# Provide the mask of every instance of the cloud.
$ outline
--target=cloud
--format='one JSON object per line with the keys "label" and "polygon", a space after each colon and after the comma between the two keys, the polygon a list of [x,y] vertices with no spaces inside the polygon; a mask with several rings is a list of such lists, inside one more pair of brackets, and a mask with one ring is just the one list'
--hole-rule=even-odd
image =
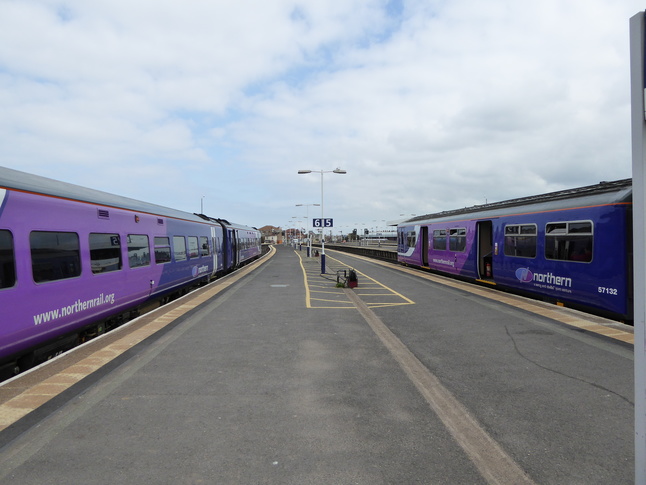
{"label": "cloud", "polygon": [[291,0],[226,2],[157,0],[126,1],[82,1],[24,0],[20,2],[0,1],[0,164],[194,212],[206,193],[205,209],[242,223],[283,225],[292,217],[295,204],[320,202],[320,175],[297,176],[297,169],[331,170],[340,165],[348,175],[325,175],[326,210],[343,224],[396,218],[400,214],[430,212],[630,176],[628,20],[635,12],[628,2],[606,0],[522,2],[458,0],[447,2],[421,0],[296,2]]}

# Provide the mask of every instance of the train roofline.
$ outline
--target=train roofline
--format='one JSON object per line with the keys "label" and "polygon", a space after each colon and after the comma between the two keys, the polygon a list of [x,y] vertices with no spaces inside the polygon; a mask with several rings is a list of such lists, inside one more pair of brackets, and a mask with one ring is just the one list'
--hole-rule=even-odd
{"label": "train roofline", "polygon": [[0,166],[0,188],[42,195],[81,202],[151,214],[198,222],[204,222],[203,218],[198,217],[194,214],[162,206],[77,185]]}
{"label": "train roofline", "polygon": [[493,218],[511,214],[509,209],[516,209],[513,213],[534,213],[598,205],[632,204],[632,179],[623,179],[611,182],[603,182],[594,185],[537,195],[480,205],[419,216],[400,222],[398,226],[404,226],[429,222],[447,221],[463,215],[469,218]]}

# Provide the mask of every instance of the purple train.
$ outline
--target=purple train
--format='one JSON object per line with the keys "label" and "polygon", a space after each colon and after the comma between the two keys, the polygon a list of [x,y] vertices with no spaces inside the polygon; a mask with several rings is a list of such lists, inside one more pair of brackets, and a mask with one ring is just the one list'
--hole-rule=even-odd
{"label": "purple train", "polygon": [[624,321],[632,322],[632,185],[629,179],[574,189],[418,217],[398,225],[398,260],[402,263],[490,285]]}
{"label": "purple train", "polygon": [[152,300],[168,300],[196,285],[205,283],[261,256],[261,237],[257,229],[198,214],[192,214],[0,167],[0,376],[6,376],[22,370],[113,326],[136,314],[140,306]]}

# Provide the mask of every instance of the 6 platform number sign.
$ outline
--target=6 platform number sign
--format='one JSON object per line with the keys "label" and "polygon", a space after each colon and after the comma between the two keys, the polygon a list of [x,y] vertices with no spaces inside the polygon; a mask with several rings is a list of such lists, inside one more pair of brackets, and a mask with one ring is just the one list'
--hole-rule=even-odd
{"label": "6 platform number sign", "polygon": [[331,218],[314,218],[313,221],[313,227],[318,228],[329,228],[333,227],[333,219]]}

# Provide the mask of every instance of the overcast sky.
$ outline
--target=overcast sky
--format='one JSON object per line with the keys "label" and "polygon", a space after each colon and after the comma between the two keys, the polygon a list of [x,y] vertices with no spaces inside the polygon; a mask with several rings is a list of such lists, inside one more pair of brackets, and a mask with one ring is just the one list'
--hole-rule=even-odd
{"label": "overcast sky", "polygon": [[[203,212],[244,224],[286,226],[293,216],[305,222],[306,210],[294,205],[321,203],[321,174],[297,175],[297,170],[347,170],[347,175],[324,174],[325,216],[334,218],[334,232],[379,225],[398,218],[569,188],[631,177],[629,46],[629,18],[646,7],[636,0],[235,0],[0,0],[0,165],[191,212]],[[320,215],[320,207],[309,207],[309,218]]]}

